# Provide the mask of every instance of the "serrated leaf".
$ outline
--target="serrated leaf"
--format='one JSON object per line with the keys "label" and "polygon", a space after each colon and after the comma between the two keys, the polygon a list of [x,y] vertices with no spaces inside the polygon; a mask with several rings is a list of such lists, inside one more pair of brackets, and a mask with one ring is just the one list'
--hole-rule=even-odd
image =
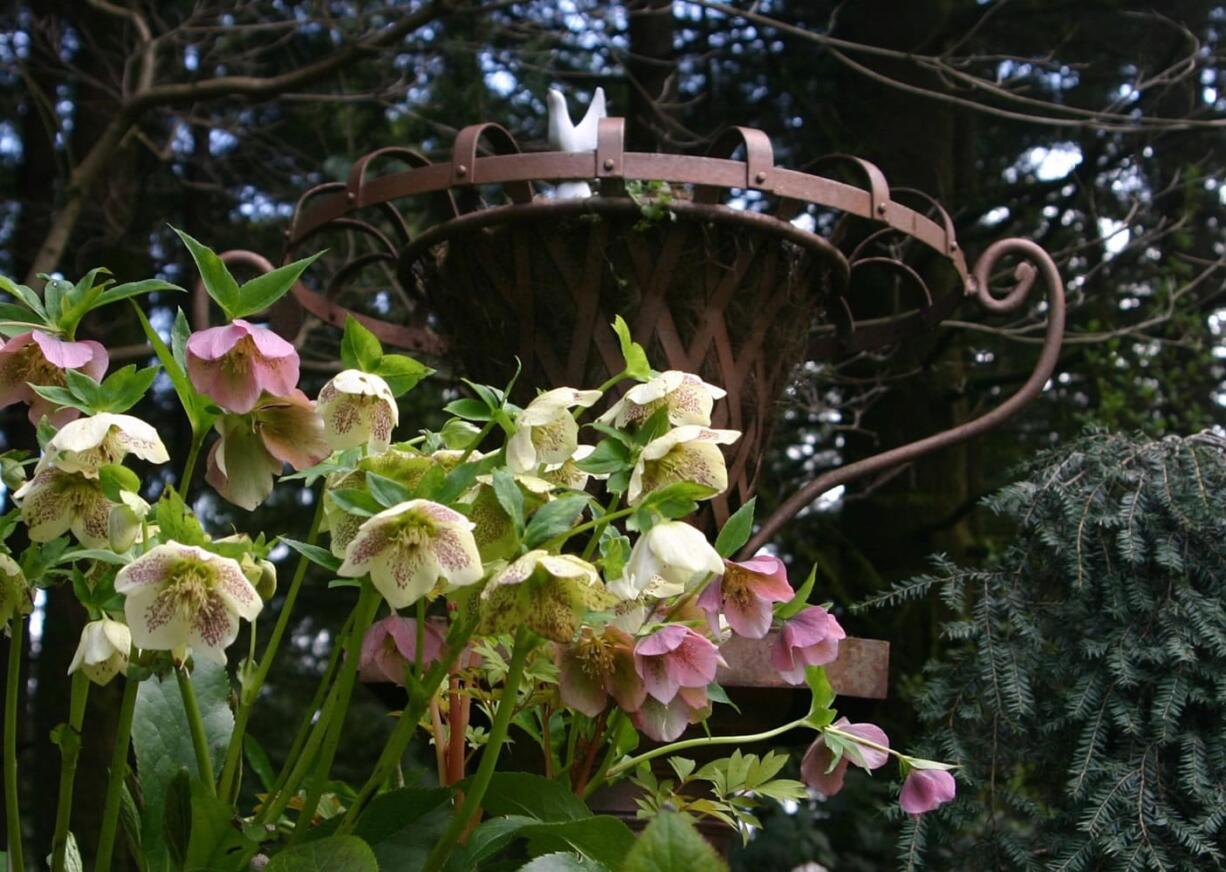
{"label": "serrated leaf", "polygon": [[691,822],[679,813],[666,811],[657,815],[646,828],[627,856],[620,872],[673,872],[695,870],[706,872],[726,872],[727,866],[710,845],[698,833]]}
{"label": "serrated leaf", "polygon": [[808,598],[815,584],[816,576],[816,564],[814,564],[806,578],[791,600],[776,606],[775,615],[781,620],[787,620],[798,614],[808,606]]}
{"label": "serrated leaf", "polygon": [[238,288],[236,309],[231,313],[233,317],[245,317],[266,310],[289,291],[298,280],[302,273],[324,253],[322,251],[253,278]]}
{"label": "serrated leaf", "polygon": [[308,543],[282,536],[277,539],[310,561],[334,573],[338,571],[343,562],[328,550],[313,544]]}
{"label": "serrated leaf", "polygon": [[835,713],[832,707],[836,697],[835,692],[829,680],[825,669],[820,666],[810,666],[805,669],[805,680],[812,694],[809,715],[807,719],[811,725],[818,728],[826,726],[834,721]]}
{"label": "serrated leaf", "polygon": [[380,866],[372,848],[363,840],[355,836],[331,836],[288,848],[273,856],[265,868],[267,872],[379,872]]}
{"label": "serrated leaf", "polygon": [[233,313],[240,310],[241,304],[239,285],[219,256],[211,249],[184,232],[172,226],[171,229],[179,236],[194,260],[207,293],[218,305],[230,320],[237,316]]}
{"label": "serrated leaf", "polygon": [[412,492],[404,485],[391,479],[369,471],[365,477],[365,482],[371,496],[384,508],[390,508],[412,499]]}
{"label": "serrated leaf", "polygon": [[65,369],[63,373],[67,387],[79,400],[95,409],[101,408],[103,404],[101,391],[99,383],[85,373],[71,369]]}
{"label": "serrated leaf", "polygon": [[58,406],[74,408],[88,415],[92,414],[96,411],[90,404],[78,398],[66,388],[55,386],[30,385],[31,389],[35,391],[38,395],[54,403]]}
{"label": "serrated leaf", "polygon": [[327,491],[329,498],[344,512],[362,517],[370,517],[382,511],[384,507],[369,493],[363,490],[355,488],[346,488]]}
{"label": "serrated leaf", "polygon": [[748,540],[752,532],[756,497],[749,500],[730,516],[721,529],[714,544],[715,549],[721,557],[728,558],[735,554]]}
{"label": "serrated leaf", "polygon": [[15,282],[7,277],[0,275],[0,290],[5,292],[20,300],[24,305],[44,322],[42,326],[46,327],[47,313],[42,300],[35,291],[27,286]]}
{"label": "serrated leaf", "polygon": [[409,870],[422,868],[429,852],[442,833],[451,816],[450,791],[446,789],[401,788],[377,796],[363,812],[354,829],[354,834],[370,845],[382,870],[400,869]]}
{"label": "serrated leaf", "polygon": [[616,315],[612,326],[618,340],[620,349],[625,362],[625,374],[640,381],[648,381],[651,377],[651,369],[644,348],[632,339],[628,325],[621,316]]}
{"label": "serrated leaf", "polygon": [[373,371],[386,381],[394,396],[399,397],[413,389],[421,380],[433,374],[435,370],[406,355],[396,354],[384,354]]}
{"label": "serrated leaf", "polygon": [[588,456],[576,464],[581,470],[593,474],[608,474],[618,472],[630,468],[631,464],[631,450],[624,442],[611,438],[607,438],[600,441]]}
{"label": "serrated leaf", "polygon": [[177,360],[175,354],[167,347],[151,324],[140,306],[132,301],[132,306],[148,339],[171,382],[190,423],[193,433],[203,434],[210,427],[215,416],[207,410],[207,405],[203,398],[195,389],[188,378],[184,365]]}
{"label": "serrated leaf", "polygon": [[375,335],[352,316],[347,317],[340,348],[342,364],[347,368],[356,369],[368,372],[374,372],[383,356],[382,346]]}
{"label": "serrated leaf", "polygon": [[487,421],[491,418],[492,412],[482,401],[471,398],[464,398],[448,403],[444,408],[445,412],[456,417],[468,420]]}
{"label": "serrated leaf", "polygon": [[158,279],[148,279],[116,285],[103,291],[90,308],[94,309],[118,301],[143,294],[166,291],[179,292],[187,292],[183,287]]}
{"label": "serrated leaf", "polygon": [[640,510],[653,510],[668,519],[683,517],[697,510],[697,501],[708,498],[716,493],[715,489],[693,482],[682,481],[673,483],[652,492],[639,503]]}
{"label": "serrated leaf", "polygon": [[528,523],[523,537],[525,547],[532,549],[560,535],[569,529],[587,505],[587,498],[579,495],[571,495],[561,497],[542,506],[534,513]]}

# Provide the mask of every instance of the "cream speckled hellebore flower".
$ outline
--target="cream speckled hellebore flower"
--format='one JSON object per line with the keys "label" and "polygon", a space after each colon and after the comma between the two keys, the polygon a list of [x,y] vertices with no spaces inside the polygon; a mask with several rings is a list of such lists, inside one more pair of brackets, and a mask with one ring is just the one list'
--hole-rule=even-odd
{"label": "cream speckled hellebore flower", "polygon": [[632,387],[607,411],[597,420],[619,428],[641,423],[661,408],[667,408],[669,423],[674,426],[695,425],[710,426],[713,402],[727,395],[723,389],[707,383],[693,373],[671,370],[665,372],[645,383]]}
{"label": "cream speckled hellebore flower", "polygon": [[580,619],[585,611],[612,604],[595,567],[578,556],[567,554],[556,555],[537,549],[524,554],[495,576],[482,593],[481,620],[477,632],[483,636],[511,632],[522,625],[544,637],[560,643],[570,643],[578,629]]}
{"label": "cream speckled hellebore flower", "polygon": [[131,632],[127,626],[119,622],[104,618],[87,624],[83,630],[78,647],[68,670],[69,674],[80,670],[95,684],[106,686],[117,674],[126,673],[131,645]]}
{"label": "cream speckled hellebore flower", "polygon": [[574,454],[578,444],[578,425],[569,410],[574,407],[589,407],[600,399],[601,393],[595,390],[584,391],[564,387],[542,393],[530,402],[519,414],[516,420],[516,431],[507,444],[507,463],[513,472],[521,473],[533,471],[541,464],[556,464],[564,462]]}
{"label": "cream speckled hellebore flower", "polygon": [[150,463],[159,464],[169,461],[168,453],[155,428],[142,420],[126,414],[101,413],[70,422],[57,432],[48,443],[38,465],[39,470],[51,465],[63,471],[96,476],[100,466],[120,462],[129,452]]}
{"label": "cream speckled hellebore flower", "polygon": [[633,600],[645,595],[662,598],[680,594],[700,575],[712,574],[721,575],[724,571],[724,561],[699,530],[683,522],[670,521],[657,524],[638,539],[624,568],[622,577],[609,584],[609,590],[623,600]]}
{"label": "cream speckled hellebore flower", "polygon": [[188,647],[200,656],[225,664],[225,650],[237,636],[240,617],[253,622],[264,605],[236,560],[218,555],[198,547],[171,542],[154,548],[120,570],[115,579],[115,589],[126,596],[125,614],[135,644],[142,649],[174,651],[180,657]]}
{"label": "cream speckled hellebore flower", "polygon": [[339,373],[321,389],[317,399],[317,407],[323,419],[327,441],[333,450],[345,450],[362,444],[366,445],[369,453],[376,454],[387,450],[393,429],[398,423],[398,407],[394,396],[386,381],[378,376],[350,368]]}
{"label": "cream speckled hellebore flower", "polygon": [[396,505],[367,519],[347,546],[344,561],[337,573],[344,577],[358,577],[369,573],[374,586],[394,609],[404,608],[429,593],[441,579],[456,587],[472,584],[483,576],[483,566],[472,532],[474,524],[458,512],[432,501],[416,499]]}
{"label": "cream speckled hellebore flower", "polygon": [[35,542],[48,542],[71,530],[81,544],[91,548],[106,548],[109,543],[109,518],[114,504],[106,496],[98,479],[81,473],[65,472],[53,466],[48,466],[38,472],[12,496],[20,506],[30,539]]}
{"label": "cream speckled hellebore flower", "polygon": [[694,425],[679,427],[648,443],[643,449],[632,473],[627,496],[631,505],[635,505],[645,496],[656,489],[678,482],[692,482],[712,488],[715,495],[727,489],[727,472],[725,460],[719,445],[732,443],[741,437],[740,431],[715,429]]}

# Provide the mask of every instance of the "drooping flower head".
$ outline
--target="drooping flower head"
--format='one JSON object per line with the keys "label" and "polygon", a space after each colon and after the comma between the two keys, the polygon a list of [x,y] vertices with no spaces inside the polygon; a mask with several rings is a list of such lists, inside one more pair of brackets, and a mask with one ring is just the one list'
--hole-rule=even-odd
{"label": "drooping flower head", "polygon": [[662,373],[649,381],[632,387],[607,411],[597,420],[619,428],[642,423],[660,408],[668,408],[668,422],[674,426],[697,425],[710,427],[713,402],[726,396],[725,390],[707,383],[692,373],[671,370]]}
{"label": "drooping flower head", "polygon": [[939,768],[922,768],[913,765],[905,780],[900,793],[900,806],[906,812],[913,815],[925,814],[954,799],[956,794],[956,781],[951,773]]}
{"label": "drooping flower head", "polygon": [[108,367],[108,356],[104,347],[94,340],[65,341],[38,330],[13,337],[0,346],[0,408],[20,401],[29,404],[28,419],[35,425],[45,414],[53,426],[61,426],[81,414],[74,408],[56,409],[55,404],[37,394],[29,385],[63,387],[66,383],[64,371],[69,369],[78,370],[96,381],[100,380]]}
{"label": "drooping flower head", "polygon": [[95,478],[103,465],[117,463],[130,453],[150,463],[159,464],[169,461],[167,450],[154,427],[135,417],[124,414],[100,413],[66,423],[51,439],[38,465],[39,471],[49,465],[69,473],[81,473]]}
{"label": "drooping flower head", "polygon": [[595,717],[606,708],[610,695],[624,712],[636,712],[646,699],[646,689],[635,669],[634,661],[633,640],[630,635],[613,626],[607,626],[599,632],[590,627],[582,628],[577,638],[569,644],[557,646],[557,663],[559,667],[559,691],[562,701],[568,706],[590,717]]}
{"label": "drooping flower head", "polygon": [[643,449],[631,475],[627,497],[631,505],[635,505],[645,496],[656,489],[678,482],[691,482],[713,488],[713,496],[726,490],[728,484],[726,463],[719,445],[732,443],[741,437],[739,431],[714,429],[696,425],[678,427],[651,441]]}
{"label": "drooping flower head", "polygon": [[697,688],[681,687],[670,702],[662,703],[649,695],[640,707],[632,713],[632,720],[638,730],[657,742],[672,742],[679,738],[689,725],[699,723],[708,717],[712,710],[705,687]]}
{"label": "drooping flower head", "polygon": [[53,466],[47,466],[38,472],[12,496],[19,505],[29,538],[35,542],[48,542],[71,530],[80,543],[89,548],[107,548],[109,541],[109,523],[112,510],[116,505],[106,495],[98,478],[81,473],[66,472]]}
{"label": "drooping flower head", "polygon": [[[840,746],[843,751],[841,758],[834,764],[835,754],[823,733],[814,741],[802,759],[801,774],[805,783],[826,797],[834,796],[842,789],[847,768],[850,762],[869,771],[885,766],[889,758],[888,752],[840,736]],[[889,738],[878,726],[868,723],[851,723],[844,717],[836,721],[833,726],[841,731],[874,743],[884,748],[889,748]]]}
{"label": "drooping flower head", "polygon": [[365,443],[370,454],[378,454],[387,450],[392,432],[399,420],[399,410],[394,396],[387,382],[379,376],[354,369],[341,371],[321,389],[318,398],[318,406],[324,425],[326,438],[332,450],[345,450]]}
{"label": "drooping flower head", "polygon": [[79,644],[68,670],[69,674],[81,670],[95,684],[106,686],[117,674],[126,674],[132,638],[129,628],[120,622],[104,618],[88,623],[83,629]]}
{"label": "drooping flower head", "polygon": [[193,385],[227,411],[236,414],[245,414],[253,409],[263,393],[278,397],[287,397],[293,393],[299,378],[299,358],[294,346],[268,328],[251,324],[243,319],[236,319],[230,324],[198,331],[190,336],[187,343],[187,369]]}
{"label": "drooping flower head", "polygon": [[264,396],[249,415],[222,415],[213,424],[221,438],[210,448],[207,463],[206,480],[228,501],[250,511],[260,505],[272,491],[275,479],[286,463],[299,470],[319,463],[329,452],[321,421],[314,404],[302,392],[295,389],[286,397]]}
{"label": "drooping flower head", "polygon": [[570,642],[578,629],[580,619],[586,610],[601,608],[612,603],[594,566],[577,556],[566,554],[556,555],[537,549],[521,556],[493,578],[482,593],[481,618],[477,633],[488,635],[510,632],[523,625],[544,637],[560,643]]}
{"label": "drooping flower head", "polygon": [[790,601],[794,592],[788,580],[785,566],[777,557],[762,554],[743,562],[725,561],[723,576],[712,581],[703,592],[698,603],[706,612],[714,625],[722,613],[735,634],[748,638],[757,639],[765,637],[770,629],[772,618],[772,603]]}
{"label": "drooping flower head", "polygon": [[[372,625],[367,631],[363,639],[359,661],[359,679],[368,683],[388,682],[403,686],[406,668],[415,663],[417,647],[417,621],[392,614]],[[444,638],[440,629],[431,622],[426,621],[423,636],[423,666],[428,666],[438,659],[443,649]]]}
{"label": "drooping flower head", "polygon": [[838,644],[846,635],[836,618],[821,606],[810,606],[785,622],[777,640],[771,651],[771,663],[781,676],[790,683],[799,685],[805,681],[805,669],[810,666],[821,666],[832,662],[838,657]]}
{"label": "drooping flower head", "polygon": [[181,657],[187,649],[219,663],[225,663],[225,650],[237,637],[240,617],[253,622],[264,605],[236,560],[218,555],[201,548],[171,541],[155,547],[120,570],[115,579],[115,589],[126,596],[125,615],[136,646],[145,649],[170,651]]}
{"label": "drooping flower head", "polygon": [[705,688],[714,681],[718,667],[725,664],[716,647],[712,642],[689,627],[679,624],[669,624],[636,642],[634,656],[636,670],[643,680],[648,694],[663,704],[671,702],[681,688]]}
{"label": "drooping flower head", "polygon": [[0,552],[0,629],[7,633],[12,620],[31,613],[33,606],[33,595],[29,584],[19,564],[8,555]]}
{"label": "drooping flower head", "polygon": [[507,443],[506,452],[508,466],[515,472],[532,472],[541,464],[561,464],[574,454],[578,444],[578,425],[570,411],[574,407],[589,407],[600,399],[601,393],[595,390],[584,391],[563,387],[542,393],[530,402],[519,414],[516,420],[516,431]]}
{"label": "drooping flower head", "polygon": [[427,594],[441,581],[455,587],[473,584],[483,576],[483,567],[472,533],[473,523],[454,510],[432,501],[416,499],[396,505],[367,519],[347,546],[344,561],[337,574],[346,577],[359,577],[369,573],[374,585],[394,609],[404,608]]}
{"label": "drooping flower head", "polygon": [[655,525],[636,541],[620,578],[610,583],[609,590],[623,600],[633,600],[643,596],[663,598],[680,594],[692,584],[709,574],[721,574],[724,570],[724,561],[697,528],[680,521],[666,521]]}

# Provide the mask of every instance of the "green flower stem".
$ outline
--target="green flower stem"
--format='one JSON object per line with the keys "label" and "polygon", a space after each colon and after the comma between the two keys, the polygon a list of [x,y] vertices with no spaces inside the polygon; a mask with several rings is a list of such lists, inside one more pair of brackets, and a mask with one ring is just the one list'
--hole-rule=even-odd
{"label": "green flower stem", "polygon": [[428,856],[423,867],[426,872],[435,872],[442,869],[461,834],[465,831],[469,822],[478,812],[495,770],[501,747],[506,739],[516,703],[517,693],[528,655],[535,645],[535,639],[531,639],[527,628],[521,625],[516,633],[507,674],[500,699],[492,722],[488,741],[482,752],[479,766],[459,809],[451,819],[445,832]]}
{"label": "green flower stem", "polygon": [[492,430],[496,426],[497,422],[492,416],[468,445],[457,463],[457,466],[466,462],[469,457]]}
{"label": "green flower stem", "polygon": [[337,685],[338,691],[330,716],[319,757],[305,799],[290,840],[291,844],[299,840],[309,829],[327,782],[341,736],[350,698],[355,684],[363,637],[383,600],[368,580],[362,586],[359,602],[356,608],[357,616],[346,644],[346,652]]}
{"label": "green flower stem", "polygon": [[4,718],[4,779],[7,834],[7,854],[10,870],[24,870],[21,822],[19,804],[17,758],[17,735],[21,661],[24,648],[24,620],[19,617],[11,622],[11,635],[6,682]]}
{"label": "green flower stem", "polygon": [[852,733],[844,731],[832,725],[828,725],[820,730],[824,733],[830,733],[853,742],[859,745],[873,749],[901,759],[905,756],[899,752],[886,746],[877,743]]}
{"label": "green flower stem", "polygon": [[383,785],[399,763],[416,730],[417,726],[441,683],[448,675],[452,667],[463,651],[476,625],[476,615],[466,616],[462,612],[448,636],[444,655],[427,670],[423,679],[409,687],[409,699],[396,724],[371,774],[351,804],[336,834],[343,835],[351,831],[362,808],[378,788]]}
{"label": "green flower stem", "polygon": [[556,552],[569,538],[592,529],[598,526],[604,526],[612,521],[629,515],[637,511],[637,507],[629,507],[624,509],[604,514],[599,518],[583,523],[571,528],[558,536],[550,540],[542,546],[546,551]]}
{"label": "green flower stem", "polygon": [[125,777],[128,767],[128,754],[132,724],[139,682],[130,679],[126,681],[120,709],[106,791],[94,872],[110,872]]}
{"label": "green flower stem", "polygon": [[597,526],[590,538],[581,555],[581,559],[587,560],[591,557],[599,543],[602,534],[610,521],[609,515],[615,511],[616,507],[620,501],[621,494],[615,492],[610,499],[601,518],[595,520],[603,522]]}
{"label": "green flower stem", "polygon": [[186,502],[189,488],[192,480],[200,451],[208,432],[196,434],[193,430],[189,451],[182,476],[178,488],[178,495]]}
{"label": "green flower stem", "polygon": [[705,736],[676,742],[650,750],[633,758],[629,758],[607,769],[604,776],[605,780],[613,778],[636,767],[640,763],[659,757],[683,751],[691,748],[730,744],[750,744],[768,740],[784,734],[793,729],[808,726],[807,718],[800,718],[775,728],[760,733],[734,736]]}
{"label": "green flower stem", "polygon": [[625,369],[614,375],[600,385],[597,389],[603,394],[629,376]]}
{"label": "green flower stem", "polygon": [[195,690],[185,666],[175,670],[197,762],[199,776],[210,796],[217,796],[216,783],[211,755]]}
{"label": "green flower stem", "polygon": [[60,743],[62,759],[55,825],[53,832],[51,866],[52,872],[64,872],[75,776],[82,738],[82,729],[90,684],[89,679],[81,669],[72,674],[68,731],[60,736]]}
{"label": "green flower stem", "polygon": [[288,805],[292,797],[296,794],[299,784],[317,753],[331,719],[331,715],[339,690],[339,684],[333,684],[318,718],[300,755],[293,759],[293,765],[283,783],[275,792],[256,817],[256,824],[263,824],[276,821]]}
{"label": "green flower stem", "polygon": [[[243,685],[234,727],[226,753],[221,775],[220,794],[227,798],[238,786],[236,781],[241,760],[245,733],[252,710],[274,661],[294,608],[310,562],[304,555],[300,555],[283,604],[258,666]],[[307,544],[315,544],[323,518],[324,499],[321,492],[317,498],[316,508],[306,539]]]}

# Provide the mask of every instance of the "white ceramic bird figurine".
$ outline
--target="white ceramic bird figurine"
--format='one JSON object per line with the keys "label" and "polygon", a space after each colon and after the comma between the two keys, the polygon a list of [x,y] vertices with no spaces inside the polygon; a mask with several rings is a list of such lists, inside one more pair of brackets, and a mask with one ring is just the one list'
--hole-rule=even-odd
{"label": "white ceramic bird figurine", "polygon": [[[551,88],[546,97],[549,114],[548,127],[548,140],[553,149],[569,152],[592,151],[596,149],[599,120],[607,115],[603,88],[597,87],[586,113],[577,125],[572,123],[563,93]],[[578,199],[592,196],[591,188],[586,181],[564,181],[557,184],[554,195],[556,199]]]}

